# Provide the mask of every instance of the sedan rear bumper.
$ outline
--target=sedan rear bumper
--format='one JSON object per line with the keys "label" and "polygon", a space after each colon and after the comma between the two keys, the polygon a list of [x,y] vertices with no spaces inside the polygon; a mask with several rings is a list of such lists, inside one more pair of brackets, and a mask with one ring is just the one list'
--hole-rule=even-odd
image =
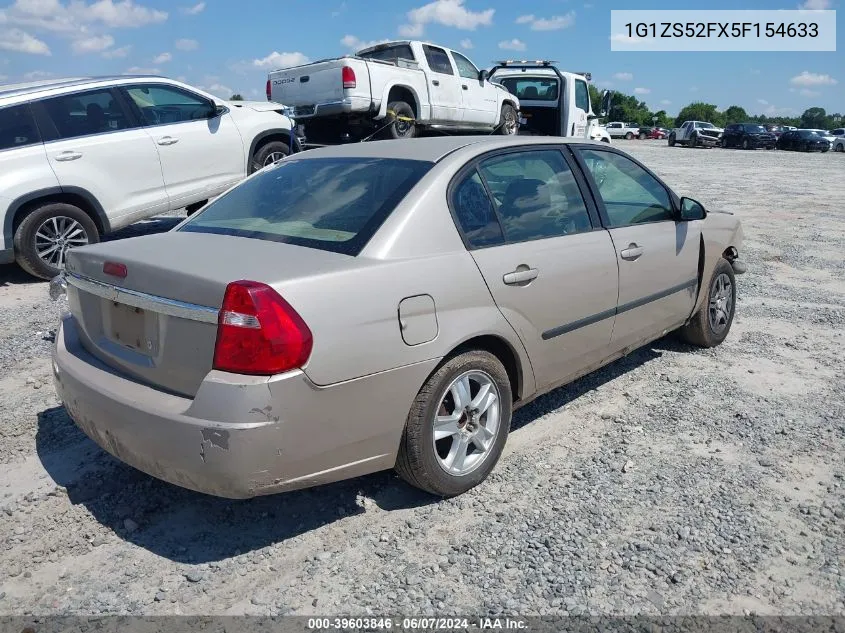
{"label": "sedan rear bumper", "polygon": [[173,395],[137,382],[112,370],[86,351],[79,340],[74,319],[66,315],[57,333],[53,356],[54,381],[59,396],[76,425],[106,451],[126,463],[154,477],[197,491],[227,498],[245,498],[335,481],[393,467],[406,416],[421,384],[436,364],[436,359],[327,387],[315,386],[301,370],[270,378],[241,376],[214,371],[209,373],[193,399]]}

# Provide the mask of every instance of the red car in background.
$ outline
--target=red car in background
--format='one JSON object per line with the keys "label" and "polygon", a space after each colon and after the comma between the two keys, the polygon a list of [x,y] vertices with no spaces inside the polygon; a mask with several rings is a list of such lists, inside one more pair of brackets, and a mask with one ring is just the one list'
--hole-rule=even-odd
{"label": "red car in background", "polygon": [[656,127],[651,129],[647,137],[647,138],[660,140],[665,139],[668,135],[668,130],[661,128]]}

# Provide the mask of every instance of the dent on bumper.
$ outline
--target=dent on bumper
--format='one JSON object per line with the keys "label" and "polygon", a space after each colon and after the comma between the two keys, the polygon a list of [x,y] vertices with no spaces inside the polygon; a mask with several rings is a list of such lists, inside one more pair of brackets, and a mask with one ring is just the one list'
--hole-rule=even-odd
{"label": "dent on bumper", "polygon": [[[120,460],[152,476],[195,491],[231,498],[245,498],[345,479],[393,467],[406,416],[417,391],[437,361],[422,363],[328,387],[316,386],[300,371],[271,378],[252,378],[211,371],[193,399],[176,396],[136,382],[102,364],[81,346],[72,316],[65,317],[57,333],[53,366],[57,392],[72,419],[92,440]],[[371,407],[373,398],[378,398],[378,407]]]}

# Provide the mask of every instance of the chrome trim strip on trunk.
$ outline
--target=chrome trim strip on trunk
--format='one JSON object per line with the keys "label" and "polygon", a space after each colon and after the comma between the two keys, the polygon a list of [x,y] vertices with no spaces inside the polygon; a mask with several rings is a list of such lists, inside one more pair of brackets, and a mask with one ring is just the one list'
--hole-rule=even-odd
{"label": "chrome trim strip on trunk", "polygon": [[145,310],[179,318],[214,324],[218,323],[219,309],[207,306],[189,303],[119,287],[66,271],[65,276],[68,284],[78,289],[105,299]]}

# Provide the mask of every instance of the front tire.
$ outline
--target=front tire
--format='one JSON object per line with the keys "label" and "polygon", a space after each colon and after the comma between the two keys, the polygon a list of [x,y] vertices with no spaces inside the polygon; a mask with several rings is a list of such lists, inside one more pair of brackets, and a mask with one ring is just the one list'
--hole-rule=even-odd
{"label": "front tire", "polygon": [[750,149],[748,139],[744,139],[742,143],[742,147],[745,151],[746,150]]}
{"label": "front tire", "polygon": [[729,333],[735,313],[736,299],[736,285],[733,267],[726,259],[721,258],[715,267],[707,288],[707,298],[697,313],[691,318],[690,322],[679,330],[680,336],[686,341],[694,345],[706,348],[714,347],[722,343]]}
{"label": "front tire", "polygon": [[441,365],[422,387],[412,405],[401,440],[395,468],[398,474],[411,485],[436,495],[446,497],[462,494],[482,482],[495,467],[506,442],[512,415],[512,394],[509,378],[501,362],[487,351],[474,350],[455,356]]}
{"label": "front tire", "polygon": [[676,138],[674,134],[670,134],[668,138],[668,146],[670,147],[674,147],[676,143]]}
{"label": "front tire", "polygon": [[511,105],[506,103],[502,106],[500,123],[497,129],[498,134],[503,135],[515,135],[518,133],[519,125],[519,121],[516,109]]}
{"label": "front tire", "polygon": [[93,220],[79,207],[64,203],[48,203],[34,209],[21,222],[15,232],[13,241],[17,263],[29,274],[44,279],[52,279],[64,269],[67,251],[76,247],[99,242],[100,235],[97,227]]}
{"label": "front tire", "polygon": [[280,141],[269,141],[256,149],[250,164],[250,174],[283,159],[292,153],[288,144]]}
{"label": "front tire", "polygon": [[417,136],[417,127],[415,121],[415,115],[413,109],[407,102],[401,101],[395,101],[388,104],[388,116],[390,123],[386,130],[386,134],[388,138],[396,140],[410,139]]}
{"label": "front tire", "polygon": [[698,139],[697,134],[693,134],[690,139],[689,145],[693,148],[697,147],[698,143]]}

